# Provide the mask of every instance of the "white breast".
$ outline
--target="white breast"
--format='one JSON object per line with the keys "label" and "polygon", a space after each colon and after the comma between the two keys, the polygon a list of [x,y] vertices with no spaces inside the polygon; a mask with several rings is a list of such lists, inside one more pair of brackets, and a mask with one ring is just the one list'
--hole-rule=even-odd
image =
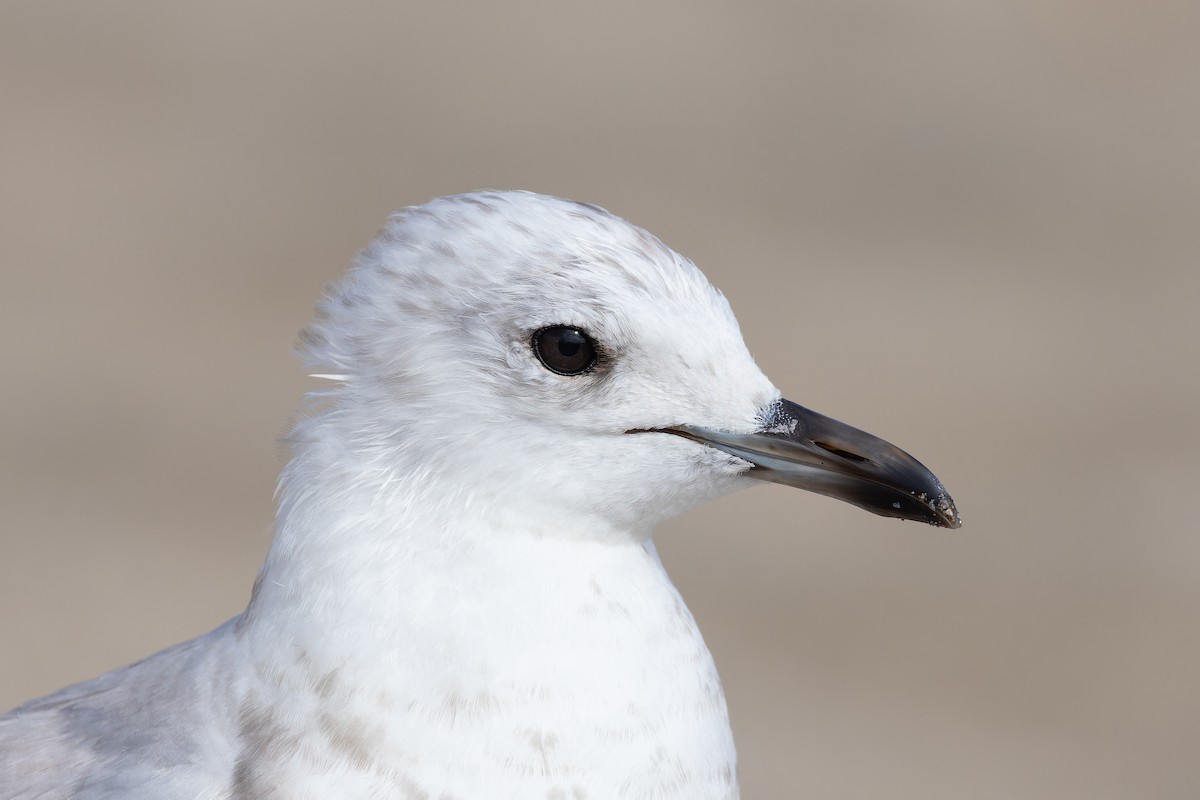
{"label": "white breast", "polygon": [[[453,571],[430,570],[417,582],[390,587],[405,596],[404,618],[394,621],[407,635],[402,647],[368,663],[334,663],[315,642],[283,669],[259,662],[260,681],[243,701],[245,745],[253,751],[256,728],[279,742],[279,728],[290,728],[292,746],[248,752],[246,787],[289,786],[314,797],[348,796],[356,785],[363,796],[531,798],[737,798],[735,755],[720,680],[694,621],[649,545],[530,541],[473,547],[469,557],[457,557]],[[363,630],[346,635],[387,637],[387,632]],[[335,644],[326,652],[347,652]],[[479,604],[481,594],[495,601]]]}

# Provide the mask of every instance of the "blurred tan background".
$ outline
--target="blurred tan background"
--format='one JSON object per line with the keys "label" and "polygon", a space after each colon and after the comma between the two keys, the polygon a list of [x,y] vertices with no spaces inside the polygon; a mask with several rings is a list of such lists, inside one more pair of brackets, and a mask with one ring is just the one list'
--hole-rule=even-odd
{"label": "blurred tan background", "polygon": [[1200,796],[1200,270],[1200,24],[1194,4],[1105,0],[806,0],[790,4],[511,4],[4,2],[0,10],[0,708],[98,673],[204,631],[241,610],[269,541],[278,436],[307,383],[288,350],[325,283],[336,277],[392,209],[477,187],[527,188],[599,203],[645,227],[697,262],[731,299],[752,351],[788,397],[881,435],[912,451],[946,481],[967,521],[956,534],[874,517],[846,505],[774,486],[735,495],[666,526],[658,537],[666,562],[701,624],[726,682],[746,798],[1194,798]]}

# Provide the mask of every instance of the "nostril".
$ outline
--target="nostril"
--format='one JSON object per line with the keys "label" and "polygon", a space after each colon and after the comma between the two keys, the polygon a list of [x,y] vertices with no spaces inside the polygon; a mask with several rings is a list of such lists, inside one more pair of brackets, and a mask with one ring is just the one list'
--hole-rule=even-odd
{"label": "nostril", "polygon": [[865,457],[852,452],[841,449],[820,441],[814,441],[814,444],[830,453],[855,462],[865,462],[869,460]]}

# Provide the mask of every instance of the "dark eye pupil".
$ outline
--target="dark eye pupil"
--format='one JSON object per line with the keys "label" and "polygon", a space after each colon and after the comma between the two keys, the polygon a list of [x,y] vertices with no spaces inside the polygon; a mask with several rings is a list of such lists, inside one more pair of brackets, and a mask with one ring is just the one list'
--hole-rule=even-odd
{"label": "dark eye pupil", "polygon": [[567,357],[573,357],[577,355],[584,343],[583,339],[575,330],[565,334],[558,339],[558,349],[560,354]]}
{"label": "dark eye pupil", "polygon": [[534,334],[532,345],[535,353],[544,366],[550,370],[559,374],[570,375],[580,374],[591,369],[596,364],[596,351],[592,340],[583,331],[565,326],[552,326],[541,330]]}

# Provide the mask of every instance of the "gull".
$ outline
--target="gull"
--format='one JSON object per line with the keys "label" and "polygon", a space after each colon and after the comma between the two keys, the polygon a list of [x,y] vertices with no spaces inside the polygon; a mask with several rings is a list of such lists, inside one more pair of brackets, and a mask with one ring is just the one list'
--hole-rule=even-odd
{"label": "gull", "polygon": [[736,758],[722,685],[696,623],[664,570],[650,535],[657,524],[712,498],[765,481],[808,489],[887,516],[957,529],[961,519],[940,481],[914,458],[887,442],[784,399],[750,356],[728,303],[695,266],[649,233],[598,207],[533,193],[486,191],[441,198],[398,212],[321,302],[299,345],[308,368],[329,383],[308,396],[309,407],[287,438],[293,455],[280,477],[275,537],[244,612],[211,632],[135,663],[20,706],[0,718],[0,799],[264,800],[349,798],[602,800],[738,798]]}

